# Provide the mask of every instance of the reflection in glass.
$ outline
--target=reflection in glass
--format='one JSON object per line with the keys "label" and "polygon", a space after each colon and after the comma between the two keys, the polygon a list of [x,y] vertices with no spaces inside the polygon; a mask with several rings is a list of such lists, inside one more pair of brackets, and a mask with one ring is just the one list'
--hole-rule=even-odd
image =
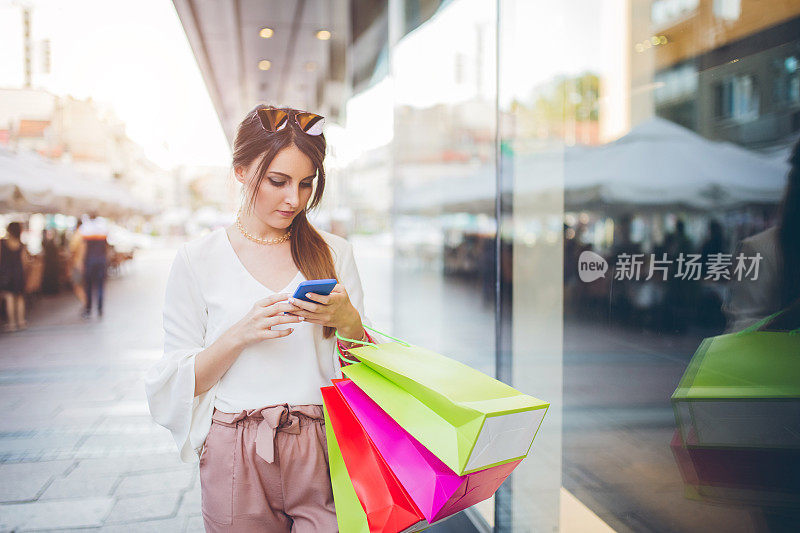
{"label": "reflection in glass", "polygon": [[[404,2],[405,25],[401,25],[403,37],[391,50],[394,97],[394,127],[392,149],[394,267],[394,325],[397,336],[457,359],[494,377],[495,373],[495,268],[494,253],[496,224],[494,214],[495,168],[495,12],[493,4],[476,0],[422,2],[417,0]],[[493,498],[477,505],[486,522],[493,523]]]}
{"label": "reflection in glass", "polygon": [[[354,96],[348,103],[347,139],[360,149],[340,154],[360,228],[392,227],[394,329],[397,335],[466,362],[552,404],[534,450],[481,514],[500,531],[554,530],[576,510],[621,531],[743,531],[774,528],[793,513],[790,483],[768,486],[769,476],[751,479],[747,502],[735,499],[748,464],[774,464],[792,452],[775,427],[795,415],[791,404],[752,394],[734,405],[715,396],[672,404],[672,395],[682,387],[693,393],[695,370],[709,363],[698,355],[707,339],[727,338],[784,309],[752,338],[789,331],[800,278],[799,226],[788,159],[800,131],[800,4],[776,1],[766,10],[758,0],[576,0],[564,1],[404,0],[398,3],[356,2],[353,55]],[[769,446],[742,452],[743,427],[767,439]],[[728,363],[722,353],[709,370],[724,374]],[[745,469],[716,475],[732,461]],[[391,206],[391,221],[379,214]]]}
{"label": "reflection in glass", "polygon": [[[789,155],[800,130],[797,101],[800,6],[776,5],[767,14],[753,1],[676,0],[543,3],[507,0],[500,3],[500,65],[501,144],[508,147],[501,169],[512,174],[514,203],[515,301],[527,297],[528,308],[515,317],[515,328],[527,313],[527,328],[546,319],[540,308],[552,299],[540,273],[547,268],[537,259],[547,248],[548,217],[560,183],[563,197],[559,240],[563,241],[563,487],[613,528],[641,531],[743,531],[773,528],[795,517],[791,483],[768,486],[769,476],[750,479],[749,500],[737,500],[712,483],[688,483],[686,464],[694,465],[694,476],[707,476],[726,461],[739,461],[738,482],[745,485],[744,473],[792,456],[780,428],[795,414],[791,403],[771,403],[757,394],[735,405],[705,402],[672,408],[671,398],[682,378],[691,375],[702,341],[741,330],[789,306],[800,293],[780,272],[799,278],[795,260],[800,222],[787,213]],[[737,452],[743,443],[742,427],[770,442],[749,455]],[[711,370],[722,373],[733,363],[721,356]],[[711,436],[720,453],[708,460]],[[675,419],[692,421],[690,435]],[[536,265],[526,277],[516,265]],[[529,364],[545,372],[544,358]]]}

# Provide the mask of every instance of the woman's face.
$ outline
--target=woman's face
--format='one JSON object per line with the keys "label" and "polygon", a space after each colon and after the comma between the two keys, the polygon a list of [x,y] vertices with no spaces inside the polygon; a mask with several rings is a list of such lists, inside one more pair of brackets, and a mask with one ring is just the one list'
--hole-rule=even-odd
{"label": "woman's face", "polygon": [[[307,206],[313,190],[313,181],[316,175],[316,168],[308,157],[293,144],[282,150],[273,158],[257,191],[252,214],[264,225],[277,229],[284,229],[290,226],[294,218]],[[258,158],[248,167],[236,167],[237,179],[249,189],[256,180],[255,173],[259,162]]]}

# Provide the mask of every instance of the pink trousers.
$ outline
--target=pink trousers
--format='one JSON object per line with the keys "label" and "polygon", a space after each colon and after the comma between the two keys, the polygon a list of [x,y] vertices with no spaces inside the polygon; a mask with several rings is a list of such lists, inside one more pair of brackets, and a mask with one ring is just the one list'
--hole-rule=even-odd
{"label": "pink trousers", "polygon": [[200,456],[199,471],[201,486],[202,510],[206,532],[281,532],[302,533],[338,531],[330,478],[322,405],[295,405],[282,404],[236,413],[225,413],[214,409],[211,427]]}

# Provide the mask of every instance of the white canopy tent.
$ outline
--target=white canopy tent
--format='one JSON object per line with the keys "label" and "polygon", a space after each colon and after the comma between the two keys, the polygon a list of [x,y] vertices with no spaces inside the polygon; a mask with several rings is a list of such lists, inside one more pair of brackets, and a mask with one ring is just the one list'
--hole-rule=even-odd
{"label": "white canopy tent", "polygon": [[52,204],[54,197],[50,181],[45,177],[36,173],[30,168],[24,165],[13,152],[0,148],[0,208],[6,210],[23,211],[32,206],[44,208]]}
{"label": "white canopy tent", "polygon": [[80,173],[64,165],[52,162],[34,153],[16,153],[4,148],[0,147],[0,209],[11,211],[32,211],[55,212],[77,216],[88,211],[95,211],[104,216],[148,212],[145,205],[130,196],[128,192],[115,184],[98,180]]}
{"label": "white canopy tent", "polygon": [[[664,119],[654,117],[633,128],[628,134],[613,142],[597,147],[575,146],[504,155],[502,163],[513,179],[515,202],[522,202],[563,190],[565,209],[570,210],[600,209],[607,212],[682,209],[694,211],[723,210],[745,205],[774,204],[780,201],[785,186],[788,164],[730,143],[708,140],[692,131]],[[493,212],[495,195],[495,167],[491,163],[477,167],[472,164],[447,165],[446,176],[442,169],[422,164],[400,166],[398,173],[404,182],[416,181],[417,185],[401,189],[395,196],[401,212]],[[427,173],[429,179],[419,179]]]}
{"label": "white canopy tent", "polygon": [[614,142],[598,147],[576,147],[568,149],[565,155],[565,202],[568,207],[585,207],[589,204],[616,206],[658,207],[663,206],[697,210],[727,209],[746,204],[778,203],[784,190],[788,166],[734,144],[709,140],[689,130],[662,118],[654,117],[633,128],[628,134]]}

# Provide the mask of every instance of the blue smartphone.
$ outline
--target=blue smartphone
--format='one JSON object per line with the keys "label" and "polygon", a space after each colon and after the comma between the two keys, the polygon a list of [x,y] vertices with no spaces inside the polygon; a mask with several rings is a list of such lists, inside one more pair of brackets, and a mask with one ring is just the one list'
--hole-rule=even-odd
{"label": "blue smartphone", "polygon": [[317,303],[305,296],[308,292],[324,295],[329,295],[337,283],[337,279],[320,279],[316,280],[312,280],[302,281],[298,286],[292,297],[313,303]]}

